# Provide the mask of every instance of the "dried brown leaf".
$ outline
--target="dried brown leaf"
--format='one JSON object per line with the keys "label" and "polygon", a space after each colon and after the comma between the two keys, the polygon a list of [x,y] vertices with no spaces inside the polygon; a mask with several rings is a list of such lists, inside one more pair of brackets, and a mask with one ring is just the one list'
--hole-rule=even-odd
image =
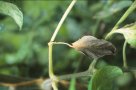
{"label": "dried brown leaf", "polygon": [[102,57],[106,55],[111,55],[115,54],[116,49],[114,45],[111,43],[107,41],[98,39],[92,36],[83,36],[82,38],[73,43],[72,42],[72,47],[79,51],[80,51],[86,55],[92,58],[98,58]]}

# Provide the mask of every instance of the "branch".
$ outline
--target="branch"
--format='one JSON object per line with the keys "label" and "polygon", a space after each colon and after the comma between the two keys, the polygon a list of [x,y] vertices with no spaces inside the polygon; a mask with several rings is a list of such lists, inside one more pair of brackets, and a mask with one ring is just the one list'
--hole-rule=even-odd
{"label": "branch", "polygon": [[74,47],[68,43],[62,42],[51,42],[54,44],[61,44],[66,45],[72,48]]}
{"label": "branch", "polygon": [[76,0],[73,0],[65,12],[60,21],[56,29],[55,30],[55,31],[50,41],[51,42],[53,42],[55,39],[57,34],[60,29],[60,28],[62,25],[67,16],[76,2]]}
{"label": "branch", "polygon": [[125,40],[123,47],[123,52],[122,50],[123,54],[123,67],[126,69],[128,69],[127,61],[126,56],[126,51],[127,41]]}
{"label": "branch", "polygon": [[54,32],[50,41],[48,44],[49,46],[49,75],[52,80],[54,80],[52,82],[52,86],[54,90],[58,90],[57,87],[56,83],[58,80],[56,76],[54,75],[53,70],[52,57],[52,49],[53,43],[52,43],[55,39],[57,34],[60,29],[60,28],[62,25],[67,16],[76,2],[76,0],[73,0],[65,12],[60,21],[56,29],[55,28],[55,32]]}
{"label": "branch", "polygon": [[116,24],[110,32],[106,35],[105,39],[106,39],[110,38],[113,33],[113,31],[115,31],[119,26],[129,15],[130,14],[135,10],[136,6],[136,0],[133,2],[133,3],[124,14]]}

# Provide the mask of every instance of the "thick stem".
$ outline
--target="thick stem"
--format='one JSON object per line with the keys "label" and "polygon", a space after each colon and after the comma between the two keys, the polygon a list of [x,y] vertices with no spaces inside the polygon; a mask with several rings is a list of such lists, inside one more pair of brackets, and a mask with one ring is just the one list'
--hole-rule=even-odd
{"label": "thick stem", "polygon": [[119,26],[128,16],[130,14],[135,10],[136,6],[136,0],[133,2],[133,3],[124,14],[116,24],[113,28],[110,33],[109,32],[105,38],[106,39],[110,38],[113,33]]}
{"label": "thick stem", "polygon": [[123,67],[126,69],[128,69],[127,61],[126,56],[126,51],[127,41],[125,40],[123,47],[123,52],[122,50],[123,54]]}

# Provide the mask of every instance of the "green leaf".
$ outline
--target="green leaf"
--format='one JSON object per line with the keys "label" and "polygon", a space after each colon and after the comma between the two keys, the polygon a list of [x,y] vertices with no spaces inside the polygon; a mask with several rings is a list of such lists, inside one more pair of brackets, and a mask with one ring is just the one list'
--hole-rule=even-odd
{"label": "green leaf", "polygon": [[17,6],[11,3],[0,1],[0,13],[6,15],[7,15],[13,18],[18,25],[21,30],[23,23],[23,15],[21,11],[19,10]]}
{"label": "green leaf", "polygon": [[116,83],[117,81],[118,86],[122,86],[120,87],[125,86],[126,86],[130,84],[134,79],[133,74],[129,72],[125,72],[124,74],[118,77]]}
{"label": "green leaf", "polygon": [[123,74],[122,70],[119,68],[115,66],[106,66],[102,68],[95,72],[95,73],[92,78],[92,90],[118,90],[118,88],[115,83],[115,79],[119,76]]}
{"label": "green leaf", "polygon": [[130,47],[136,48],[136,23],[132,23],[132,24],[127,25],[122,28],[119,29],[113,32],[114,33],[119,33],[123,34],[127,42],[128,43],[132,46]]}

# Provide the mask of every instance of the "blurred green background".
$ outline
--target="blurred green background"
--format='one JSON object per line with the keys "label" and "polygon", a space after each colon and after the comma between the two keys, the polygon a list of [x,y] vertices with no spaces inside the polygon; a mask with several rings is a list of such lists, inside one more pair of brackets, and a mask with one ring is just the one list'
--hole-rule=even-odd
{"label": "blurred green background", "polygon": [[[8,75],[12,75],[19,76],[23,77],[36,78],[44,76],[44,77],[48,77],[48,43],[58,23],[71,1],[72,0],[2,0],[16,4],[23,13],[24,17],[24,21],[22,30],[20,32],[18,27],[14,21],[11,17],[0,14],[0,73]],[[59,32],[55,41],[61,41],[71,43],[75,41],[85,35],[92,35],[103,40],[106,35],[114,26],[127,9],[132,4],[133,0],[78,0],[70,13],[66,19]],[[53,58],[54,70],[57,75],[72,73],[86,70],[91,62],[91,60],[86,57],[82,54],[66,46],[62,45],[55,45],[53,48]],[[120,66],[122,67],[122,49],[124,38],[122,35],[114,35],[114,39],[110,40],[117,48],[117,52],[115,56],[106,56],[100,60],[105,62],[111,65]],[[130,67],[136,67],[136,62],[135,58],[136,50],[132,48],[131,49],[128,44],[127,49],[127,57],[128,63]],[[136,21],[136,14],[134,11],[122,24],[122,26],[132,23]],[[81,81],[88,82],[83,80]]]}

